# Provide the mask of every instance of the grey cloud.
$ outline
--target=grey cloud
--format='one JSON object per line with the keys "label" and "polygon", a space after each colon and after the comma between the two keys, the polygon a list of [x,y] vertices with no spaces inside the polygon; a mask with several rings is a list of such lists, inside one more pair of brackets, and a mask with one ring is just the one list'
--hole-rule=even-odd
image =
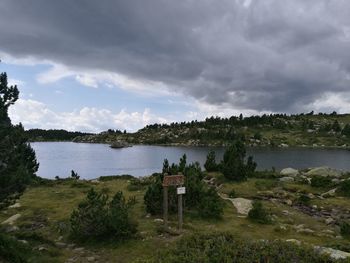
{"label": "grey cloud", "polygon": [[349,90],[350,56],[350,36],[345,34],[345,30],[350,30],[350,1],[304,0],[285,1],[277,0],[252,0],[250,6],[246,7],[243,1],[186,0],[182,1],[158,0],[139,1],[135,0],[121,1],[55,0],[2,0],[0,7],[0,50],[18,57],[30,55],[38,58],[48,59],[74,67],[80,68],[105,70],[122,74],[136,79],[162,82],[172,89],[215,105],[229,104],[236,108],[249,109],[261,111],[301,111],[300,106],[310,104],[327,92],[342,92]]}

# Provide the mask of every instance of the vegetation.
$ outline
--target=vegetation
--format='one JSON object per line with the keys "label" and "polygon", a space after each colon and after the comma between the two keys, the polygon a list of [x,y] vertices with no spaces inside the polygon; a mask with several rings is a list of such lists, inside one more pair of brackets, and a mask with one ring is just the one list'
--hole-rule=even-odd
{"label": "vegetation", "polygon": [[118,240],[127,238],[136,233],[136,225],[129,220],[129,212],[130,204],[126,202],[123,193],[120,191],[116,193],[112,200],[108,203],[108,196],[102,193],[98,193],[92,187],[87,194],[87,198],[78,205],[78,209],[73,211],[70,219],[71,225],[71,237],[81,240],[98,239],[106,239],[110,238]]}
{"label": "vegetation", "polygon": [[198,206],[199,208],[199,215],[204,218],[210,218],[219,219],[222,217],[223,211],[223,207],[224,203],[223,202],[214,188],[209,188],[204,194],[200,201]]}
{"label": "vegetation", "polygon": [[279,240],[273,241],[248,241],[239,239],[230,234],[224,233],[217,233],[213,234],[209,234],[193,235],[183,238],[176,243],[175,247],[165,252],[159,254],[157,258],[154,262],[181,262],[185,263],[196,262],[232,262],[243,263],[247,262],[272,263],[279,263],[290,262],[307,263],[311,262],[315,263],[320,262],[320,263],[333,262],[329,257],[318,254],[313,248],[306,246],[299,246],[291,243],[283,242]]}
{"label": "vegetation", "polygon": [[259,201],[255,201],[254,200],[252,209],[250,210],[248,214],[248,218],[254,222],[265,224],[271,223],[271,221],[270,217],[268,213],[263,206],[263,204]]}
{"label": "vegetation", "polygon": [[216,171],[218,170],[218,166],[216,162],[216,156],[215,151],[211,150],[211,152],[210,150],[207,156],[206,162],[205,162],[204,166],[206,170],[206,171],[211,172]]}
{"label": "vegetation", "polygon": [[333,185],[332,180],[330,177],[322,176],[317,176],[317,175],[311,178],[311,186],[315,187],[326,188],[331,187]]}
{"label": "vegetation", "polygon": [[350,179],[348,179],[340,183],[338,188],[337,191],[341,194],[345,196],[350,197]]}
{"label": "vegetation", "polygon": [[[180,160],[178,165],[173,163],[170,167],[167,159],[164,160],[162,172],[163,170],[164,173],[153,175],[153,182],[148,187],[144,197],[144,201],[147,212],[153,215],[162,213],[163,195],[163,187],[162,185],[164,174],[175,175],[181,172],[185,177],[186,194],[184,197],[185,209],[198,211],[200,216],[210,218],[219,218],[223,211],[222,201],[218,196],[215,189],[209,189],[202,180],[204,176],[198,163],[186,164],[186,154]],[[177,196],[175,187],[169,187],[168,192],[168,198],[169,202],[168,207],[170,213],[175,213],[177,210]]]}
{"label": "vegetation", "polygon": [[12,195],[23,192],[26,186],[35,178],[35,174],[38,168],[38,164],[33,150],[28,143],[22,125],[13,125],[8,115],[8,108],[18,100],[19,92],[16,86],[8,86],[7,73],[1,73],[0,76],[0,156],[0,207],[2,202],[4,202]]}
{"label": "vegetation", "polygon": [[67,131],[62,129],[51,129],[47,130],[41,129],[30,129],[25,131],[26,136],[28,137],[30,141],[71,141],[75,138],[79,136],[84,136],[93,135],[92,133],[78,132]]}
{"label": "vegetation", "polygon": [[232,180],[239,181],[247,179],[249,175],[253,174],[255,170],[257,165],[253,161],[252,157],[249,157],[247,162],[245,165],[245,160],[246,152],[244,144],[241,140],[235,140],[233,144],[225,151],[221,165],[221,170],[223,174],[227,179]]}
{"label": "vegetation", "polygon": [[94,142],[111,143],[115,141],[124,141],[130,144],[151,144],[174,145],[188,145],[227,146],[231,144],[233,140],[243,137],[245,145],[254,147],[258,146],[279,147],[297,146],[320,147],[350,147],[350,114],[326,114],[322,113],[316,114],[312,114],[295,114],[291,115],[281,114],[275,114],[258,116],[242,117],[233,116],[228,118],[212,117],[208,118],[203,121],[196,121],[166,124],[157,124],[149,125],[134,133],[110,132],[104,132],[95,135],[79,136],[74,141],[85,142]]}

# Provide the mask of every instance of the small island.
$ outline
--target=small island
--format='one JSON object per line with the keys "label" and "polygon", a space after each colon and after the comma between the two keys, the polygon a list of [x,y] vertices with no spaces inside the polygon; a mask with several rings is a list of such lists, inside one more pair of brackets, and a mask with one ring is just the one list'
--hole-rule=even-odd
{"label": "small island", "polygon": [[119,149],[128,147],[132,147],[133,146],[125,142],[117,141],[115,142],[114,142],[109,146],[114,149]]}

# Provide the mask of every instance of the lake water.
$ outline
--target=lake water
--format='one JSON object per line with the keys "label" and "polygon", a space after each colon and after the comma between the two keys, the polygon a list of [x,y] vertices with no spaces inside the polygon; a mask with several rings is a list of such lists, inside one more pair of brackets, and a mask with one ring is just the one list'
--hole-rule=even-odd
{"label": "lake water", "polygon": [[[38,175],[45,178],[64,177],[68,177],[72,169],[76,171],[82,178],[89,179],[107,175],[129,174],[136,176],[144,176],[161,171],[164,158],[168,159],[170,163],[174,162],[178,162],[181,156],[186,153],[188,162],[198,161],[203,166],[209,149],[214,149],[217,154],[217,159],[221,160],[225,148],[193,147],[146,146],[142,145],[119,149],[112,149],[106,144],[95,144],[64,142],[36,142],[38,143],[30,143],[36,152],[37,158],[40,164]],[[248,154],[253,156],[258,165],[258,169],[271,169],[272,166],[278,169],[289,167],[297,168],[297,169],[320,166],[328,166],[339,169],[346,170],[350,170],[350,151],[339,149],[318,149],[296,148],[275,149],[265,148],[252,148],[248,150]]]}

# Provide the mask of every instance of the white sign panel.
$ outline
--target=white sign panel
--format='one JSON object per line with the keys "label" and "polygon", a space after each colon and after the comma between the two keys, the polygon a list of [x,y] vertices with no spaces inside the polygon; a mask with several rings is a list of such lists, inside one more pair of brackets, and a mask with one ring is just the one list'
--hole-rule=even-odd
{"label": "white sign panel", "polygon": [[186,192],[186,188],[184,187],[178,187],[177,190],[177,194],[179,195],[187,193]]}

